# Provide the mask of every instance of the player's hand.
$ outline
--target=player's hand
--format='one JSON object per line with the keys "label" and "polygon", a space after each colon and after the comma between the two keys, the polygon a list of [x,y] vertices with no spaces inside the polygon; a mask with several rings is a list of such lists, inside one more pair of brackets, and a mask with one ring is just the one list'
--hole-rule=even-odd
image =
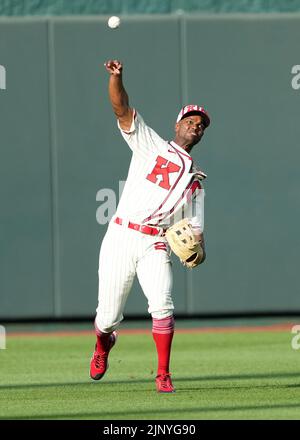
{"label": "player's hand", "polygon": [[122,72],[123,66],[121,62],[117,60],[109,60],[103,64],[105,65],[107,71],[111,74],[116,75],[120,75]]}

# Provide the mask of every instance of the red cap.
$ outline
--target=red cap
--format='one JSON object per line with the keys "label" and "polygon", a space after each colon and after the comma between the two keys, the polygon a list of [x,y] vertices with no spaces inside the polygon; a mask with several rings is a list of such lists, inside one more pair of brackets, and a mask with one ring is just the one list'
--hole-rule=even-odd
{"label": "red cap", "polygon": [[197,105],[186,105],[181,109],[179,113],[176,121],[177,123],[185,117],[186,117],[187,114],[192,113],[199,113],[203,118],[206,129],[210,124],[210,118],[207,112],[204,108]]}

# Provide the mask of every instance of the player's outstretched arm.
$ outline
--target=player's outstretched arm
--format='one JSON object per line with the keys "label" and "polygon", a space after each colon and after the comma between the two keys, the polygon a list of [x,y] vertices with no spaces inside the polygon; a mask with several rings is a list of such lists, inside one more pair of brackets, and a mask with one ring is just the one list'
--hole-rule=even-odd
{"label": "player's outstretched arm", "polygon": [[117,60],[110,60],[105,63],[106,70],[110,73],[109,84],[108,88],[110,100],[115,114],[118,119],[121,128],[126,131],[130,129],[132,122],[133,109],[129,108],[129,99],[126,91],[123,84],[122,78],[122,74],[123,66],[121,62]]}

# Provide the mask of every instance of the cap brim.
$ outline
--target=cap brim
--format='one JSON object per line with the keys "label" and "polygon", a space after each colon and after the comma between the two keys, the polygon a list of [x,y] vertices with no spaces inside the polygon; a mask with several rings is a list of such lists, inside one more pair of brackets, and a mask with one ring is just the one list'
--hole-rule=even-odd
{"label": "cap brim", "polygon": [[210,119],[207,114],[201,111],[197,110],[193,110],[191,111],[186,113],[176,122],[179,122],[189,116],[193,115],[197,115],[197,114],[201,115],[204,121],[205,127],[207,128],[210,124]]}

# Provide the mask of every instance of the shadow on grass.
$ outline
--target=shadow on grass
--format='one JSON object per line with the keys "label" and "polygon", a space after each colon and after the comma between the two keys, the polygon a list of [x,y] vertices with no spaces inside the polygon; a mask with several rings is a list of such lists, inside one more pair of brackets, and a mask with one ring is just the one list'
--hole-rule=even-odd
{"label": "shadow on grass", "polygon": [[[59,387],[78,386],[82,385],[87,386],[96,386],[101,384],[101,387],[126,384],[143,384],[152,383],[154,379],[150,377],[149,379],[133,379],[115,380],[93,381],[88,379],[84,381],[45,383],[7,384],[0,384],[0,390],[11,390],[33,388],[44,388]],[[213,381],[246,380],[273,379],[279,379],[300,378],[300,372],[294,372],[287,373],[283,372],[279,372],[277,373],[266,373],[250,374],[228,375],[193,376],[185,377],[177,376],[173,379],[177,382],[192,382],[199,381],[197,382]],[[299,387],[300,383],[296,384],[278,385],[281,387]],[[189,389],[195,391],[195,387]],[[252,383],[250,387],[254,387]],[[182,390],[189,390],[186,388]],[[266,386],[265,384],[260,386]]]}
{"label": "shadow on grass", "polygon": [[[91,418],[97,420],[102,420],[106,418],[112,420],[119,419],[128,420],[132,417],[137,417],[137,414],[140,421],[142,416],[153,417],[165,415],[168,417],[174,413],[180,413],[180,417],[178,419],[184,419],[184,415],[187,414],[189,419],[191,414],[202,414],[203,415],[207,413],[231,412],[232,413],[240,411],[254,411],[258,412],[264,410],[274,410],[293,409],[300,408],[300,402],[293,404],[273,404],[267,405],[229,406],[211,406],[188,408],[176,407],[172,406],[172,409],[165,409],[161,408],[154,410],[151,408],[143,410],[138,410],[132,411],[128,410],[120,411],[114,411],[84,412],[80,412],[43,415],[18,416],[3,418],[5,417],[0,417],[0,419],[11,420],[24,420],[28,419],[35,420],[42,419],[46,420],[53,419],[66,419],[70,418],[74,419],[79,418]],[[160,417],[160,419],[167,418],[165,417]],[[173,394],[171,396],[176,396]]]}

